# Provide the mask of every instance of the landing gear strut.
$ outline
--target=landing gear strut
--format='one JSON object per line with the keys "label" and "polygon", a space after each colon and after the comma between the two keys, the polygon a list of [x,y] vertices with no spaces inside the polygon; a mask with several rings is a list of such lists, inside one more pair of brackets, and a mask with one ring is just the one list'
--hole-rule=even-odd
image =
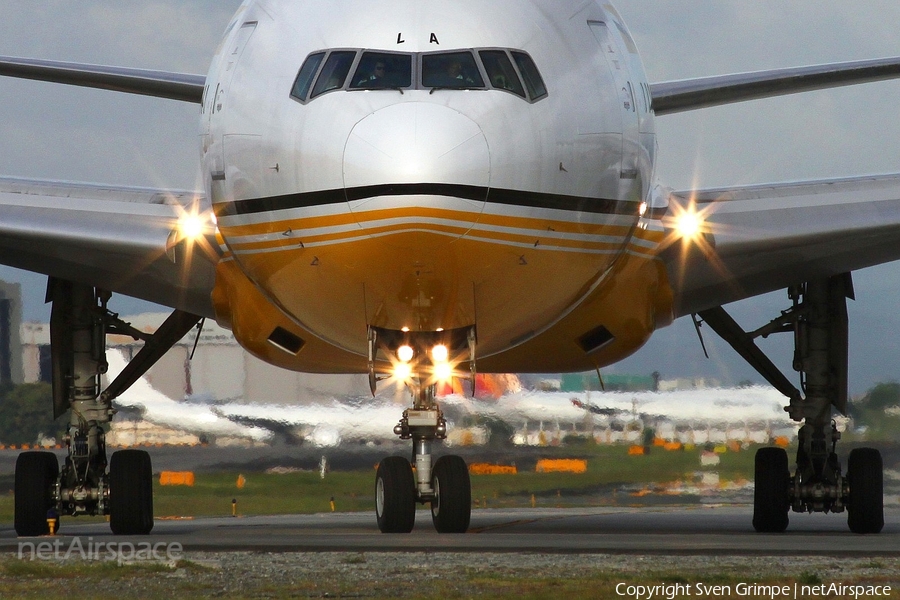
{"label": "landing gear strut", "polygon": [[[845,299],[854,297],[849,273],[792,287],[787,291],[793,306],[768,324],[748,334],[720,307],[699,313],[700,317],[727,342],[772,385],[791,400],[785,409],[793,420],[804,423],[799,432],[795,472],[790,474],[786,452],[779,448],[763,448],[758,451],[755,464],[754,527],[758,532],[782,532],[788,527],[788,512],[848,512],[848,526],[855,533],[879,533],[883,526],[883,470],[880,452],[871,448],[854,449],[849,456],[847,474],[843,475],[836,450],[840,434],[831,418],[833,408],[846,414],[847,401],[848,325]],[[754,338],[780,332],[793,333],[794,343],[793,369],[800,373],[802,394],[755,345]]]}
{"label": "landing gear strut", "polygon": [[[421,374],[413,374],[406,382],[414,398],[413,407],[404,411],[402,418],[394,428],[394,433],[404,440],[413,440],[412,461],[396,456],[381,460],[376,475],[376,515],[379,528],[383,533],[409,533],[415,523],[416,503],[430,503],[433,523],[439,533],[464,533],[469,527],[471,512],[471,487],[468,469],[464,460],[456,455],[443,456],[434,461],[432,455],[434,443],[447,437],[447,424],[435,399],[435,384],[422,384]],[[382,330],[369,333],[373,344],[380,336],[387,352],[397,352],[402,344],[390,340],[399,339],[410,349],[409,362],[416,356],[426,356],[438,344],[430,337],[418,340],[417,349],[410,346],[411,335],[396,336]],[[470,362],[474,357],[474,332],[468,331],[446,332],[439,341],[445,341],[444,351],[449,354],[460,347],[470,350]],[[415,364],[424,370],[423,360]],[[370,357],[374,357],[374,351],[370,351]]]}
{"label": "landing gear strut", "polygon": [[469,473],[465,461],[457,455],[442,456],[433,463],[432,452],[434,441],[446,439],[446,423],[440,410],[434,400],[434,385],[419,389],[414,407],[405,411],[394,431],[400,438],[413,440],[413,452],[414,476],[411,463],[402,457],[389,457],[380,462],[376,476],[376,512],[379,528],[383,533],[408,533],[414,527],[416,503],[430,503],[434,526],[439,533],[463,533],[468,529],[471,511],[471,491]]}
{"label": "landing gear strut", "polygon": [[[48,287],[48,299],[53,302],[51,317],[51,345],[54,415],[55,419],[71,409],[66,441],[68,452],[60,471],[55,454],[47,452],[28,452],[20,455],[16,465],[15,508],[15,529],[22,537],[49,533],[48,520],[61,515],[109,515],[112,533],[129,535],[149,533],[153,526],[152,471],[149,453],[138,450],[121,450],[107,460],[105,431],[114,414],[112,401],[142,375],[176,342],[200,320],[178,310],[152,336],[133,328],[107,309],[110,293],[85,285],[51,278]],[[112,333],[144,340],[146,344],[121,374],[101,394],[101,376],[107,372],[106,335]]]}

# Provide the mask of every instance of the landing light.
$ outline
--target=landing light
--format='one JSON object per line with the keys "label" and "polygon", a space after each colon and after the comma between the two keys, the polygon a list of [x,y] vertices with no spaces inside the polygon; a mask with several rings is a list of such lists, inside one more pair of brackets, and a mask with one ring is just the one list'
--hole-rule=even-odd
{"label": "landing light", "polygon": [[174,207],[179,213],[168,236],[166,243],[166,254],[173,263],[185,261],[186,266],[190,264],[192,252],[199,250],[211,256],[215,253],[211,244],[207,242],[206,236],[215,232],[215,223],[211,212],[199,212],[197,207],[188,208]]}
{"label": "landing light", "polygon": [[186,213],[179,218],[178,223],[178,229],[183,239],[195,240],[203,236],[206,228],[206,222],[202,215]]}
{"label": "landing light", "polygon": [[690,239],[696,237],[701,231],[703,223],[702,217],[697,213],[691,210],[687,210],[676,217],[675,227],[680,237]]}
{"label": "landing light", "polygon": [[447,363],[449,356],[449,352],[446,346],[442,344],[438,344],[432,348],[432,358],[435,363]]}
{"label": "landing light", "polygon": [[414,355],[414,351],[412,347],[408,345],[403,345],[398,348],[397,353],[399,360],[403,363],[409,363],[412,359]]}

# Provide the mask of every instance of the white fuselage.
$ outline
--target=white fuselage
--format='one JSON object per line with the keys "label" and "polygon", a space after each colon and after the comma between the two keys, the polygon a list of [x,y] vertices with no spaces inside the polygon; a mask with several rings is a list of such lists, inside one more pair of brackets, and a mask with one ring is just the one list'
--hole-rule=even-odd
{"label": "white fuselage", "polygon": [[[308,335],[354,354],[365,355],[366,327],[431,331],[477,326],[481,356],[495,355],[548,331],[600,288],[622,256],[653,257],[659,231],[642,216],[655,203],[650,192],[656,145],[647,81],[634,44],[611,5],[581,0],[520,2],[377,0],[324,1],[249,0],[239,9],[211,66],[202,108],[203,172],[227,255],[264,295]],[[427,70],[454,51],[474,61],[464,89],[447,89]],[[411,65],[411,71],[389,87],[370,89],[367,78],[376,53]],[[325,82],[336,50],[351,62],[350,71],[340,82]],[[300,65],[321,55],[306,94],[296,95]],[[546,93],[537,99],[521,56],[532,59]],[[493,61],[497,56],[517,65],[503,77]]]}

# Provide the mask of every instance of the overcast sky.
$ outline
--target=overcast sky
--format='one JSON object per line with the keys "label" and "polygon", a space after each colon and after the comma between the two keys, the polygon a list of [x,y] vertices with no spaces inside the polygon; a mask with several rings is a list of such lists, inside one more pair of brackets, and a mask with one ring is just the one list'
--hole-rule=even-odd
{"label": "overcast sky", "polygon": [[[660,181],[677,189],[793,180],[900,171],[900,83],[890,82],[819,92],[698,111],[658,119]],[[621,0],[615,3],[636,39],[651,82],[755,70],[900,55],[900,4],[893,0],[753,0]],[[0,78],[0,174],[5,175],[180,188],[198,188],[198,109],[194,105],[49,84]],[[0,0],[0,54],[205,74],[224,27],[239,3],[235,0],[81,0]],[[851,392],[860,393],[877,381],[900,378],[896,366],[900,358],[900,317],[896,298],[900,285],[900,265],[892,264],[855,273],[857,301],[851,303]],[[635,373],[661,372],[665,378],[699,375],[715,377],[727,383],[761,379],[708,330],[705,339],[713,359],[705,360],[690,321],[682,320],[656,334],[641,351],[608,371]],[[732,313],[748,329],[755,329],[789,306],[785,293],[777,293],[732,305]],[[26,318],[46,320],[50,311],[42,304],[44,278],[0,267],[0,278],[24,283]],[[784,371],[790,370],[790,347],[786,339],[764,344]],[[122,313],[142,309],[138,303],[119,302]]]}

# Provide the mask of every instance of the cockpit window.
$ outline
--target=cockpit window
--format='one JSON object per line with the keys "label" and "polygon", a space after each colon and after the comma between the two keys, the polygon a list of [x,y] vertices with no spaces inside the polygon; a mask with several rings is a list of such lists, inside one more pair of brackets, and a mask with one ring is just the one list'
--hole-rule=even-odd
{"label": "cockpit window", "polygon": [[547,97],[548,92],[535,63],[528,54],[520,50],[497,48],[476,48],[446,52],[410,53],[354,49],[322,50],[311,53],[303,62],[291,89],[291,97],[303,103],[331,91],[342,89],[354,91],[419,89],[434,92],[438,90],[503,90],[532,103]]}
{"label": "cockpit window", "polygon": [[356,55],[356,51],[335,51],[329,55],[312,91],[311,98],[332,90],[342,88],[349,72]]}
{"label": "cockpit window", "polygon": [[472,52],[435,53],[422,55],[422,85],[426,88],[447,88],[451,89],[472,88],[484,88],[484,82]]}
{"label": "cockpit window", "polygon": [[511,53],[522,75],[532,102],[547,95],[546,88],[537,67],[529,55],[523,52],[513,51]]}
{"label": "cockpit window", "polygon": [[309,92],[314,76],[318,69],[325,55],[324,51],[319,53],[311,54],[302,65],[294,84],[291,95],[301,101],[305,101]]}
{"label": "cockpit window", "polygon": [[492,87],[509,91],[523,98],[526,97],[525,91],[508,55],[504,50],[482,50],[479,54],[483,63],[490,83]]}
{"label": "cockpit window", "polygon": [[412,86],[412,54],[392,54],[385,52],[364,52],[362,57],[350,83],[350,89],[369,89],[369,90],[406,88]]}
{"label": "cockpit window", "polygon": [[412,82],[412,56],[408,54],[401,54],[370,52],[364,52],[350,84],[350,89],[398,89],[410,87]]}

